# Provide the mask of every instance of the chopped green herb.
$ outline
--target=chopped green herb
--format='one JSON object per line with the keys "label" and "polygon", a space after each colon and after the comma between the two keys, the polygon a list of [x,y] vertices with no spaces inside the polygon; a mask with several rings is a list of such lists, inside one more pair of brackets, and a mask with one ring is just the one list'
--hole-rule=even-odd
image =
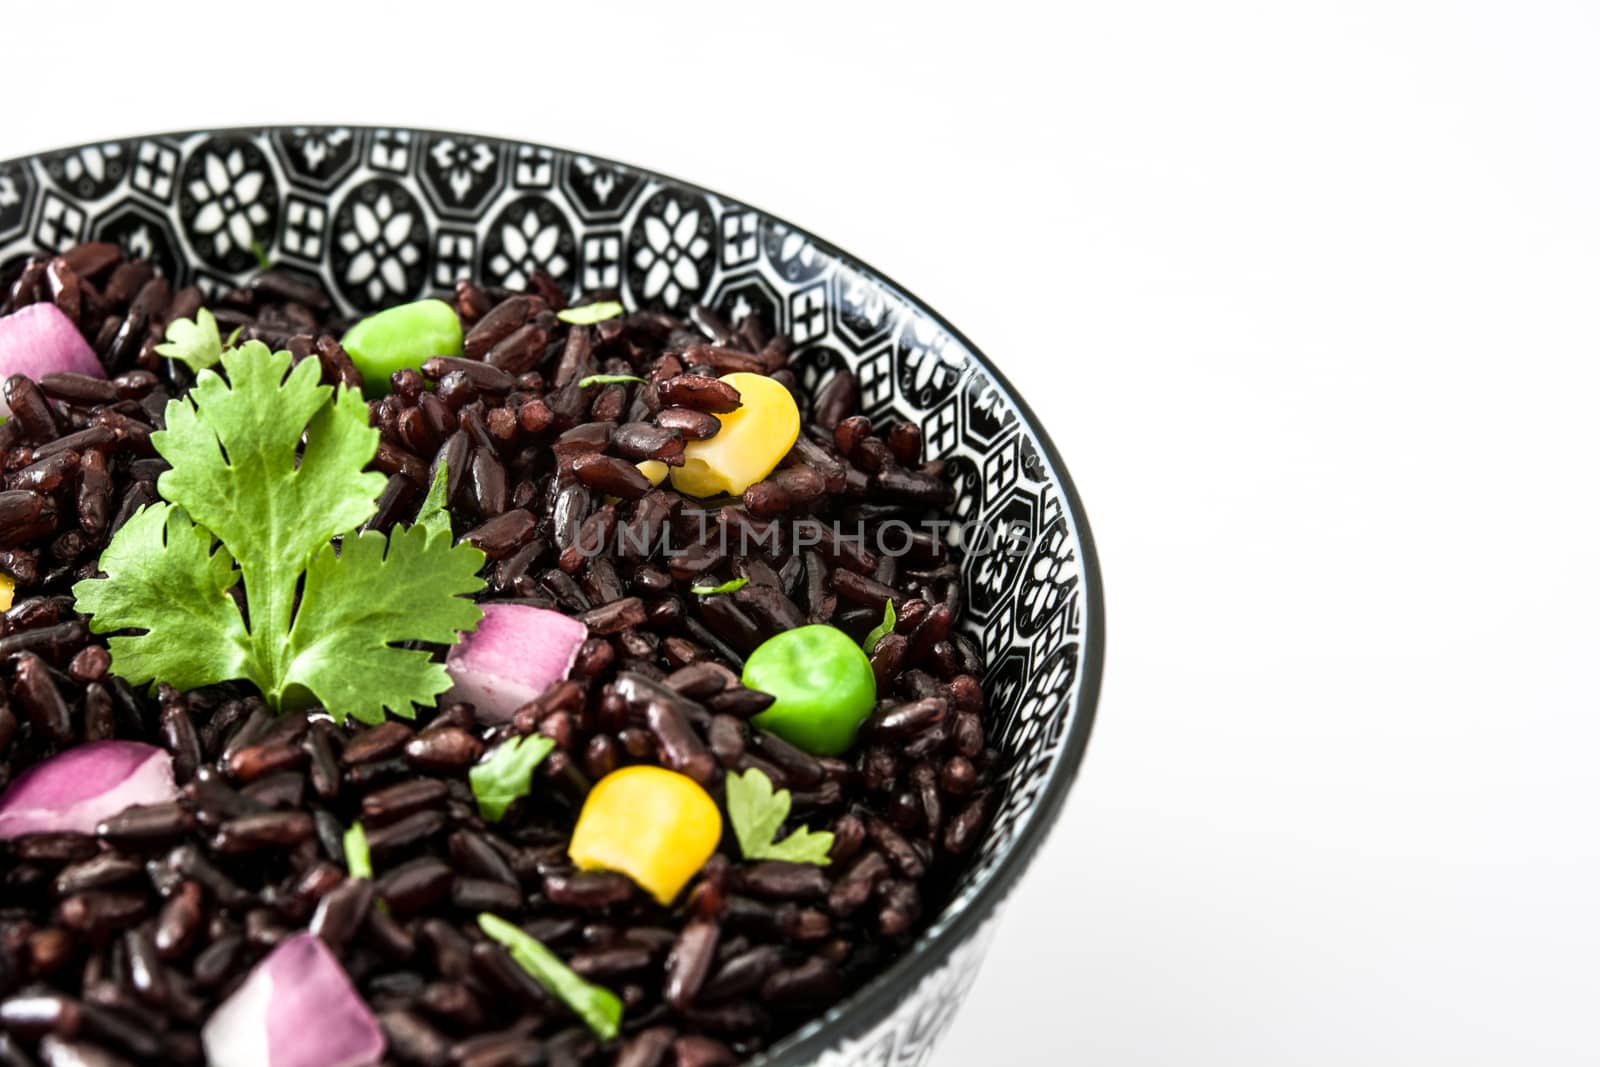
{"label": "chopped green herb", "polygon": [[453,537],[453,529],[447,507],[448,474],[446,461],[441,459],[427,494],[418,512],[414,526],[424,529],[431,534],[442,533],[447,537]]}
{"label": "chopped green herb", "polygon": [[[385,710],[408,718],[450,686],[449,676],[426,650],[395,647],[411,641],[449,644],[477,625],[482,610],[463,597],[481,588],[482,552],[417,529],[352,534],[374,511],[385,476],[364,469],[376,451],[378,432],[368,426],[367,407],[357,392],[319,385],[320,366],[309,359],[290,369],[291,357],[252,340],[220,357],[229,380],[203,369],[191,393],[166,405],[166,429],[152,435],[152,445],[171,465],[157,484],[166,501],[140,510],[120,529],[99,559],[106,578],[84,580],[73,587],[79,612],[92,615],[92,631],[142,630],[110,638],[114,672],[136,685],[160,681],[185,689],[237,679],[253,681],[274,707],[319,702],[338,720],[382,721]],[[248,609],[248,625],[229,591],[242,582]]]}
{"label": "chopped green herb", "polygon": [[882,638],[893,632],[898,620],[892,601],[886,599],[882,622],[868,633],[863,642],[863,648],[870,655],[877,644]]}
{"label": "chopped green herb", "polygon": [[[166,331],[166,342],[155,347],[154,351],[159,355],[182,362],[195,372],[215,366],[221,359],[224,347],[215,318],[209,310],[202,308],[197,311],[195,319],[176,319],[169,324]],[[230,348],[238,334],[237,329],[227,344]]]}
{"label": "chopped green herb", "polygon": [[622,315],[625,309],[622,304],[614,301],[600,301],[592,304],[567,308],[557,312],[556,316],[560,321],[575,325],[592,325]]}
{"label": "chopped green herb", "polygon": [[364,722],[382,722],[385,710],[412,718],[415,704],[429,706],[452,683],[444,668],[426,650],[395,648],[396,643],[414,641],[452,644],[481,620],[481,609],[463,596],[484,586],[477,573],[485,557],[470,546],[451,547],[450,540],[432,537],[427,529],[394,530],[387,539],[376,531],[345,537],[337,554],[332,544],[323,546],[306,570],[304,593],[288,638],[281,691],[297,685],[310,690],[337,719],[352,715]]}
{"label": "chopped green herb", "polygon": [[812,832],[804,825],[780,842],[774,838],[790,814],[792,799],[788,789],[774,791],[771,780],[760,769],[752,769],[742,774],[728,774],[725,781],[727,810],[743,855],[750,860],[770,859],[827,866],[834,839],[832,832]]}
{"label": "chopped green herb", "polygon": [[549,992],[566,1005],[602,1040],[609,1041],[618,1035],[624,1005],[619,997],[607,989],[588,983],[575,973],[543,944],[513,924],[490,913],[481,913],[478,918],[479,926],[488,937],[505,947],[514,960]]}
{"label": "chopped green herb", "polygon": [[637,376],[627,375],[599,374],[586,377],[579,381],[579,387],[585,389],[597,384],[613,384],[633,382],[638,383],[644,383],[648,380]]}
{"label": "chopped green herb", "polygon": [[183,508],[159,502],[134,513],[103,550],[98,566],[108,577],[103,580],[85,580],[74,587],[78,610],[95,615],[90,627],[98,633],[132,626],[148,630],[143,636],[112,636],[113,671],[138,685],[158,679],[183,690],[250,675],[254,650],[238,607],[227,592],[241,580],[233,557],[205,530],[197,527]]}
{"label": "chopped green herb", "polygon": [[469,781],[481,815],[488,822],[500,822],[512,803],[531,792],[533,772],[555,747],[553,740],[540,734],[509,738],[491,750],[484,759],[469,770]]}
{"label": "chopped green herb", "polygon": [[361,823],[356,820],[343,836],[343,846],[348,872],[351,878],[363,878],[371,880],[373,876],[373,870],[367,836]]}
{"label": "chopped green herb", "polygon": [[250,248],[260,270],[265,271],[272,269],[273,264],[263,243],[258,240],[252,242]]}
{"label": "chopped green herb", "polygon": [[231,332],[225,343],[226,348],[232,348],[237,347],[244,328],[242,324],[234,328]]}
{"label": "chopped green herb", "polygon": [[739,577],[715,586],[705,586],[697,585],[690,588],[691,593],[702,596],[708,596],[730,594],[744,587],[750,580],[746,577]]}

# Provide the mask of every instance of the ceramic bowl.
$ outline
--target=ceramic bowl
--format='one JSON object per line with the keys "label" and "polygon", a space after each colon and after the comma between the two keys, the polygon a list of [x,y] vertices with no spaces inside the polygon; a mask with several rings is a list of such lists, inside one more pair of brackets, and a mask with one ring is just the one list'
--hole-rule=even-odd
{"label": "ceramic bowl", "polygon": [[775,1045],[756,1062],[773,1067],[923,1065],[974,981],[1003,901],[1022,876],[1063,805],[1090,735],[1102,667],[1103,613],[1100,580],[1086,517],[1062,460],[1025,402],[987,357],[905,288],[818,237],[744,203],[657,173],[566,150],[457,133],[352,127],[279,127],[174,133],[91,144],[0,163],[0,273],[34,250],[62,248],[87,239],[115,241],[158,262],[170,277],[212,292],[233,286],[256,267],[258,247],[276,263],[316,275],[345,311],[352,314],[450,290],[463,275],[518,287],[538,268],[572,289],[618,289],[627,304],[681,310],[703,302],[733,319],[753,310],[795,341],[797,370],[813,386],[842,366],[858,373],[864,408],[875,419],[902,418],[921,426],[929,456],[943,458],[958,490],[955,512],[975,547],[964,562],[968,632],[984,652],[994,735],[1008,762],[1002,802],[972,865],[909,953],[835,1009]]}

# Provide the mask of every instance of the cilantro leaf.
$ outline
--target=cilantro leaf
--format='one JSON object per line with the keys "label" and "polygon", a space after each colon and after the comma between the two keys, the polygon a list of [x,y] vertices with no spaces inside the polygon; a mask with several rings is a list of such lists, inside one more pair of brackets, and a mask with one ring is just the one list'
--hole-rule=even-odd
{"label": "cilantro leaf", "polygon": [[365,878],[369,880],[373,878],[373,870],[368,839],[361,821],[355,821],[343,836],[342,843],[348,871],[351,878]]}
{"label": "cilantro leaf", "polygon": [[566,308],[556,313],[556,317],[563,322],[575,325],[592,325],[622,315],[625,309],[622,304],[614,301],[602,301],[586,305]]}
{"label": "cilantro leaf", "polygon": [[893,632],[898,620],[892,601],[886,598],[882,622],[868,633],[863,641],[863,648],[870,655],[879,641],[884,637]]}
{"label": "cilantro leaf", "polygon": [[835,839],[832,831],[812,832],[804,826],[780,842],[776,842],[769,848],[763,851],[763,858],[798,863],[808,863],[820,866],[831,865],[830,853]]}
{"label": "cilantro leaf", "polygon": [[448,482],[447,463],[441,459],[428,492],[420,508],[413,525],[426,530],[431,534],[442,533],[447,537],[453,537],[453,529],[447,507],[446,495]]}
{"label": "cilantro leaf", "polygon": [[728,774],[725,781],[727,810],[743,855],[750,860],[770,859],[827,866],[834,839],[832,832],[811,832],[805,825],[781,841],[773,840],[790,814],[792,799],[788,789],[774,791],[770,778],[757,768],[741,774]]}
{"label": "cilantro leaf", "polygon": [[240,580],[231,555],[208,532],[196,526],[181,508],[157,504],[140,509],[126,522],[102,553],[98,565],[107,578],[80,580],[73,589],[79,611],[92,614],[95,633],[137,627],[148,632],[135,636],[112,636],[108,642],[118,673],[136,686],[159,680],[186,690],[235,678],[257,678],[252,645],[239,608],[227,591]]}
{"label": "cilantro leaf", "polygon": [[597,384],[616,384],[633,382],[638,383],[646,383],[647,379],[632,375],[610,374],[598,374],[584,377],[578,382],[579,388],[585,389]]}
{"label": "cilantro leaf", "polygon": [[[366,405],[357,392],[343,388],[329,405],[332,388],[320,384],[320,364],[306,359],[290,371],[291,357],[287,352],[272,353],[261,342],[251,341],[221,357],[228,382],[215,373],[202,373],[188,396],[168,402],[165,430],[152,435],[152,443],[171,466],[157,481],[162,497],[187,509],[197,523],[210,529],[242,562],[249,582],[249,560],[268,560],[301,567],[330,538],[356,527],[376,511],[375,501],[387,481],[381,472],[363,470],[376,452],[380,432],[369,425]],[[302,434],[308,436],[303,456],[298,455]]]}
{"label": "cilantro leaf", "polygon": [[739,577],[715,586],[697,585],[691,586],[689,591],[695,595],[706,596],[720,595],[733,593],[747,585],[749,581],[748,577]]}
{"label": "cilantro leaf", "polygon": [[[337,720],[381,721],[385,708],[405,717],[449,687],[449,676],[428,650],[395,647],[409,641],[452,644],[481,618],[481,610],[463,596],[482,588],[483,554],[427,527],[357,535],[349,533],[374,512],[385,476],[365,468],[378,446],[365,403],[357,392],[320,386],[318,364],[309,360],[290,370],[291,356],[249,342],[220,356],[227,382],[213,370],[200,370],[194,390],[166,407],[166,429],[152,435],[152,444],[171,465],[157,484],[169,503],[142,510],[119,530],[100,558],[107,578],[82,581],[73,590],[95,633],[134,628],[146,633],[111,637],[112,671],[136,683],[164,681],[185,689],[231,679],[252,680],[275,707],[315,697]],[[234,599],[242,583],[248,621]]]}
{"label": "cilantro leaf", "polygon": [[[298,579],[315,553],[336,536],[356,527],[376,511],[375,500],[387,481],[381,472],[363,470],[376,452],[379,431],[368,426],[367,408],[359,393],[342,388],[329,404],[333,390],[320,384],[320,365],[309,359],[290,370],[291,356],[252,341],[222,355],[229,381],[203,370],[190,394],[167,405],[165,430],[152,434],[151,442],[172,467],[157,480],[160,493],[217,536],[241,564],[258,662],[281,687],[288,658],[282,640],[290,630]],[[283,695],[279,686],[262,686],[269,701],[278,705]],[[299,446],[303,432],[308,439],[301,456]]]}
{"label": "cilantro leaf", "polygon": [[209,310],[202,308],[197,311],[195,319],[177,319],[169,323],[166,332],[166,342],[155,347],[154,351],[159,355],[182,362],[195,372],[213,367],[221,360],[224,348],[215,318]]}
{"label": "cilantro leaf", "polygon": [[484,759],[470,769],[469,780],[481,815],[488,822],[499,822],[513,802],[531,791],[533,774],[538,765],[553,751],[556,742],[540,734],[509,738],[491,750]]}
{"label": "cilantro leaf", "polygon": [[306,569],[303,596],[286,643],[285,669],[279,678],[282,689],[302,685],[329,707],[368,723],[382,722],[385,710],[406,718],[415,717],[414,702],[430,704],[452,684],[446,669],[425,650],[392,647],[398,641],[453,643],[461,631],[475,628],[482,610],[462,596],[484,588],[477,572],[484,562],[483,553],[466,545],[459,550],[421,528],[395,529],[387,538],[374,531],[344,538],[341,552],[326,544]]}
{"label": "cilantro leaf", "polygon": [[588,983],[573,971],[543,944],[513,924],[490,913],[480,913],[477,923],[486,935],[506,948],[512,959],[554,996],[569,1007],[601,1040],[608,1041],[618,1036],[624,1003],[608,989]]}

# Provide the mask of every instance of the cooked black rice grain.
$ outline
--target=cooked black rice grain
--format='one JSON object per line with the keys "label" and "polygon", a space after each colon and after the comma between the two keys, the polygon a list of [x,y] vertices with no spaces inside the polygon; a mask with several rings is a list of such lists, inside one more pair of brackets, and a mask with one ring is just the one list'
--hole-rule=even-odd
{"label": "cooked black rice grain", "polygon": [[[481,727],[465,704],[424,712],[418,722],[339,726],[307,713],[276,717],[242,684],[144,696],[111,675],[106,646],[74,611],[70,590],[133,511],[155,500],[164,462],[149,443],[169,401],[193,384],[186,369],[154,354],[168,322],[202,306],[198,289],[172,290],[152,265],[102,242],[28,260],[0,281],[0,314],[48,300],[75,322],[103,361],[109,380],[62,374],[2,383],[14,418],[0,426],[0,568],[16,582],[15,603],[0,619],[0,785],[72,743],[115,736],[152,742],[173,754],[182,800],[117,814],[91,835],[45,834],[0,844],[0,1064],[201,1064],[198,1028],[273,943],[307,927],[332,946],[380,1018],[392,1062],[432,1067],[532,1063],[642,1067],[713,1067],[740,1061],[835,1003],[902,951],[941,902],[998,804],[1000,758],[986,743],[981,659],[959,628],[963,606],[956,562],[931,534],[874,535],[948,506],[953,494],[913,424],[875,425],[859,412],[855,375],[837,372],[800,404],[807,424],[788,459],[740,500],[700,502],[651,485],[635,464],[648,459],[681,466],[686,442],[712,437],[740,399],[720,374],[767,373],[795,389],[787,344],[752,317],[733,324],[700,307],[685,321],[641,311],[586,328],[560,323],[561,291],[541,274],[524,294],[460,282],[454,300],[465,330],[465,353],[394,374],[391,394],[369,405],[383,440],[372,467],[389,475],[370,529],[411,521],[441,461],[456,534],[486,552],[487,596],[566,611],[591,628],[571,677],[517,712],[509,727]],[[724,774],[758,767],[793,794],[794,817],[835,833],[831,867],[743,861],[731,836],[674,907],[664,909],[621,875],[573,870],[564,847],[587,788],[618,767],[641,761],[679,769],[719,793]],[[860,637],[880,620],[887,599],[900,620],[869,653],[882,698],[851,757],[818,760],[749,723],[772,699],[738,684],[743,656],[776,631],[826,621]],[[277,268],[208,303],[220,321],[318,362],[324,382],[359,385],[329,299],[314,280]],[[600,1044],[472,922],[485,909],[509,916],[628,1005],[621,1038]],[[481,819],[465,775],[492,742],[535,731],[556,741],[531,794],[497,824]],[[366,823],[376,882],[345,878],[342,833],[356,818]],[[733,596],[694,596],[690,585],[749,579]],[[593,373],[636,375],[649,383],[579,387]],[[789,524],[814,519],[803,541]]]}

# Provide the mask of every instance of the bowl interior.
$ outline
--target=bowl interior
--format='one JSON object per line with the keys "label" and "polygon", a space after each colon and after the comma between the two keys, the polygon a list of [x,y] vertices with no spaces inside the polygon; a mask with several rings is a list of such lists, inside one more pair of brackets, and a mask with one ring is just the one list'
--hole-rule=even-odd
{"label": "bowl interior", "polygon": [[116,241],[160,263],[169,276],[211,292],[233,286],[256,267],[258,256],[317,277],[344,310],[352,314],[449,290],[464,275],[518,287],[538,268],[573,290],[618,289],[628,305],[684,310],[701,302],[734,319],[753,310],[795,341],[797,370],[813,386],[842,367],[855,370],[869,415],[907,419],[922,427],[928,455],[944,459],[958,489],[954,535],[964,538],[968,634],[984,652],[991,712],[1008,766],[1002,802],[972,866],[911,957],[829,1016],[768,1054],[775,1062],[806,1062],[840,1030],[861,1031],[987,917],[1036,846],[1071,782],[1089,732],[1100,667],[1099,587],[1088,530],[1064,468],[1020,396],[958,332],[894,283],[817,238],[747,205],[651,172],[540,145],[409,129],[288,127],[174,134],[87,145],[0,164],[0,275],[22,256],[91,239]]}

